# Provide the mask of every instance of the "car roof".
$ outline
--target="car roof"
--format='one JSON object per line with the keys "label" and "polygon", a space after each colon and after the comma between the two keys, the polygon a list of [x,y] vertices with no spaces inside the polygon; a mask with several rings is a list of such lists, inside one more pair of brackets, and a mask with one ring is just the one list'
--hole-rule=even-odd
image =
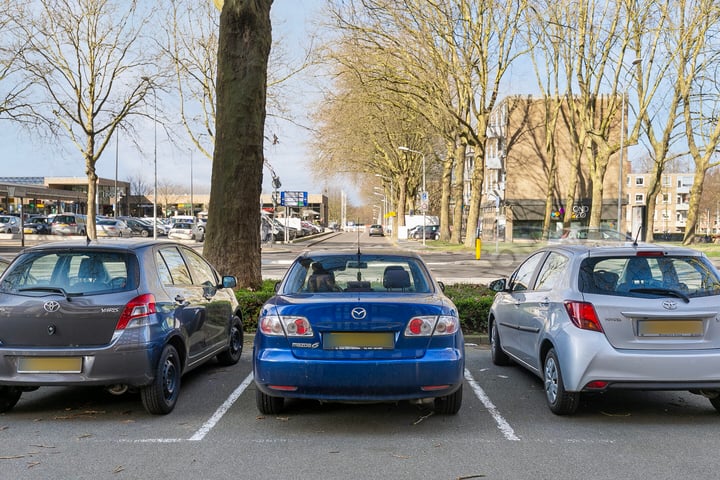
{"label": "car roof", "polygon": [[639,252],[653,252],[662,251],[665,255],[688,256],[702,256],[703,253],[689,248],[645,243],[634,244],[630,242],[622,243],[606,243],[589,241],[583,243],[561,244],[550,245],[539,250],[561,251],[561,250],[569,252],[575,255],[602,256],[630,256],[635,255]]}
{"label": "car roof", "polygon": [[22,250],[21,253],[43,251],[56,251],[86,249],[100,249],[104,250],[111,249],[115,250],[134,251],[139,250],[154,245],[161,245],[166,246],[171,245],[182,246],[181,243],[164,240],[159,240],[149,239],[145,240],[137,239],[115,239],[113,240],[93,240],[89,242],[81,240],[59,241],[36,245],[28,247]]}
{"label": "car roof", "polygon": [[[310,258],[324,256],[339,256],[356,255],[358,252],[356,247],[353,248],[349,247],[345,250],[338,249],[328,250],[307,250],[301,253],[298,257]],[[372,250],[360,251],[360,255],[385,256],[397,256],[411,258],[421,260],[420,256],[414,252],[405,250],[395,249],[377,249],[373,248]]]}

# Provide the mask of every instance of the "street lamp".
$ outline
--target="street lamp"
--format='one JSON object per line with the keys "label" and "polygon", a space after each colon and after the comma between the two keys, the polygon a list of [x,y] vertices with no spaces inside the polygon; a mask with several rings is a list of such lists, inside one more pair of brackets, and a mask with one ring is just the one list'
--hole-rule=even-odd
{"label": "street lamp", "polygon": [[[382,197],[383,205],[382,203],[381,209],[381,213],[383,217],[384,217],[387,212],[387,198],[384,194],[377,192],[373,192],[374,195],[377,195]],[[373,188],[377,188],[379,187],[375,187]]]}
{"label": "street lamp", "polygon": [[158,188],[157,183],[157,95],[155,86],[150,78],[145,75],[141,80],[148,82],[150,88],[152,88],[154,96],[154,185],[153,208],[153,239],[157,240],[157,192]]}
{"label": "street lamp", "polygon": [[[617,229],[620,234],[624,233],[621,225],[622,219],[622,195],[624,179],[623,176],[624,151],[625,131],[625,110],[627,91],[627,86],[623,85],[621,104],[621,123],[620,142],[619,165],[619,176],[617,208]],[[643,59],[637,58],[632,62],[631,67],[640,64]],[[627,80],[627,74],[631,73],[632,69],[627,71],[623,80]]]}
{"label": "street lamp", "polygon": [[425,155],[423,152],[411,149],[405,146],[399,146],[398,149],[402,151],[414,153],[422,155],[422,181],[421,204],[421,208],[423,215],[423,236],[422,234],[423,246],[427,245],[426,244],[426,210],[428,199],[425,182],[426,178],[426,164]]}
{"label": "street lamp", "polygon": [[[394,192],[392,180],[391,178],[380,174],[375,174],[375,176],[381,178],[389,183],[390,187],[390,199],[388,203],[388,211],[390,212],[394,211]],[[389,218],[390,222],[391,232],[394,232],[395,230],[392,219],[393,217]]]}

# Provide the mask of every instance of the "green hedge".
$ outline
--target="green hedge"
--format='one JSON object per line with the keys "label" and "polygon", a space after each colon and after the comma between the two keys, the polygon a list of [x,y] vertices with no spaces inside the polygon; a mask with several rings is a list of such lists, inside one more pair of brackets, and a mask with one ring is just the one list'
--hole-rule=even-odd
{"label": "green hedge", "polygon": [[[487,320],[489,309],[493,300],[494,293],[483,286],[470,284],[455,284],[446,286],[445,293],[457,306],[464,333],[487,333]],[[265,280],[260,290],[256,291],[238,290],[236,294],[241,310],[245,332],[252,332],[256,330],[259,313],[262,306],[274,293],[275,280]]]}

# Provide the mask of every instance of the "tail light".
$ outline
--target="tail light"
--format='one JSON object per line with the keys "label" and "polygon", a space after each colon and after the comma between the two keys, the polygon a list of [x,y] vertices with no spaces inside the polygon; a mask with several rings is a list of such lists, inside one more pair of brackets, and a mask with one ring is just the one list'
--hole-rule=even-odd
{"label": "tail light", "polygon": [[154,294],[145,294],[134,298],[126,305],[114,330],[118,331],[147,324],[149,316],[157,312]]}
{"label": "tail light", "polygon": [[600,332],[604,332],[600,322],[593,305],[587,302],[571,301],[565,301],[565,307],[571,320],[576,327],[582,329]]}
{"label": "tail light", "polygon": [[457,316],[444,315],[439,316],[419,316],[411,318],[406,327],[404,334],[407,337],[427,336],[436,335],[451,335],[457,332],[459,328],[459,320]]}
{"label": "tail light", "polygon": [[296,316],[288,316],[266,315],[259,318],[259,327],[263,334],[274,336],[282,336],[282,335],[298,337],[310,337],[314,336],[313,330],[307,318]]}

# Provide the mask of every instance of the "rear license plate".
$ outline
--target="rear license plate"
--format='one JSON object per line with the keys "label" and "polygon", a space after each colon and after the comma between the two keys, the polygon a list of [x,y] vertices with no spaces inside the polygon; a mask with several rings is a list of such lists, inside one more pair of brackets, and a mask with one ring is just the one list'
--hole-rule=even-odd
{"label": "rear license plate", "polygon": [[323,349],[392,349],[394,346],[394,334],[390,332],[335,332],[333,333],[326,333],[323,337]]}
{"label": "rear license plate", "polygon": [[18,373],[80,373],[82,369],[82,357],[20,357],[18,360]]}
{"label": "rear license plate", "polygon": [[703,335],[703,322],[700,320],[642,320],[638,322],[638,336],[667,337],[697,337]]}

